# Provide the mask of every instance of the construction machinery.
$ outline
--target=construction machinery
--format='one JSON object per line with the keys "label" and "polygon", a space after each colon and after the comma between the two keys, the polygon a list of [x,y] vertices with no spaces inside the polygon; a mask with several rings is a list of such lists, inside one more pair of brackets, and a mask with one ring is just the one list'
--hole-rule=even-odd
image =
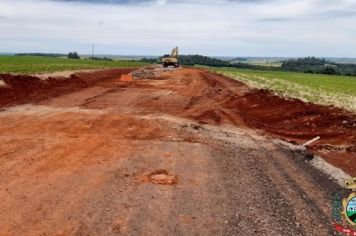
{"label": "construction machinery", "polygon": [[175,68],[179,67],[178,52],[178,47],[175,47],[172,51],[170,55],[167,55],[163,56],[162,60],[160,61],[162,61],[162,65],[165,67],[172,66],[177,67]]}

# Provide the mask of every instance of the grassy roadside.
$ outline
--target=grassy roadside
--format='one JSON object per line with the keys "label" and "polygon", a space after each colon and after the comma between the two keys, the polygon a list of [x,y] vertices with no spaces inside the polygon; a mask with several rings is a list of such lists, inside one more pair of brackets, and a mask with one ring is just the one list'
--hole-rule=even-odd
{"label": "grassy roadside", "polygon": [[70,70],[93,69],[99,69],[121,67],[137,67],[142,66],[148,64],[144,63],[135,61],[125,61],[121,60],[113,61],[86,60],[81,60],[62,58],[57,58],[34,56],[0,56],[0,73],[32,74],[37,73],[50,72],[65,71]]}
{"label": "grassy roadside", "polygon": [[243,82],[252,87],[257,88],[273,90],[278,95],[288,98],[297,98],[307,102],[325,105],[332,105],[356,112],[356,77],[342,76],[329,75],[311,74],[291,72],[271,71],[265,71],[231,68],[209,68],[216,72]]}

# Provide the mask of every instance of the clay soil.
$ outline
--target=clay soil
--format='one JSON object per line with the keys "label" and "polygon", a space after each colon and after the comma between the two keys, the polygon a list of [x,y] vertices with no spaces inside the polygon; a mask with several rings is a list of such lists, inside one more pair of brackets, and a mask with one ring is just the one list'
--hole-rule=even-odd
{"label": "clay soil", "polygon": [[307,163],[303,156],[274,141],[276,137],[299,144],[317,136],[322,138],[309,148],[332,164],[341,168],[351,175],[356,175],[356,117],[352,113],[332,107],[325,107],[277,97],[267,91],[253,90],[241,83],[203,70],[185,68],[162,72],[160,76],[152,80],[120,81],[121,75],[129,73],[133,69],[121,70],[111,70],[89,73],[78,73],[68,78],[54,78],[44,81],[34,77],[4,75],[0,76],[7,86],[0,86],[0,197],[0,235],[257,235],[332,235],[330,196],[333,192],[342,190],[329,177]]}

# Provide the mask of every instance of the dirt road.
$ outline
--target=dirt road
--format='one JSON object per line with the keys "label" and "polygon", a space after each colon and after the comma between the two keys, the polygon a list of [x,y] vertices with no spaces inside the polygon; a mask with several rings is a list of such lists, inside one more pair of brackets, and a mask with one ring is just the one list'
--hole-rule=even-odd
{"label": "dirt road", "polygon": [[[49,93],[42,85],[45,96],[38,99],[36,93],[28,92],[33,104],[25,104],[3,108],[0,115],[0,235],[257,235],[332,235],[330,195],[341,188],[326,176],[306,163],[304,157],[286,148],[268,136],[263,135],[249,127],[258,124],[258,119],[252,119],[252,113],[243,110],[242,101],[251,95],[249,89],[241,83],[195,69],[181,69],[165,72],[155,80],[123,82],[119,75],[128,71],[108,71],[100,80],[96,74],[79,74],[77,89],[65,89],[62,95]],[[341,134],[349,148],[354,143],[352,126]],[[291,137],[296,141],[310,138],[306,137]],[[335,140],[330,138],[328,145],[337,144]],[[351,117],[347,117],[348,122],[354,122]],[[14,92],[8,99],[16,97]]]}

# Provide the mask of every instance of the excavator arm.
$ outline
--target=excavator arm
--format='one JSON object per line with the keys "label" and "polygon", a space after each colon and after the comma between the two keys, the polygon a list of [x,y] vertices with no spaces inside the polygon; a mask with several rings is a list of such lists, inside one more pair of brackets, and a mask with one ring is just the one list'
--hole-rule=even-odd
{"label": "excavator arm", "polygon": [[171,55],[171,57],[175,57],[178,58],[178,47],[176,47],[172,50]]}

